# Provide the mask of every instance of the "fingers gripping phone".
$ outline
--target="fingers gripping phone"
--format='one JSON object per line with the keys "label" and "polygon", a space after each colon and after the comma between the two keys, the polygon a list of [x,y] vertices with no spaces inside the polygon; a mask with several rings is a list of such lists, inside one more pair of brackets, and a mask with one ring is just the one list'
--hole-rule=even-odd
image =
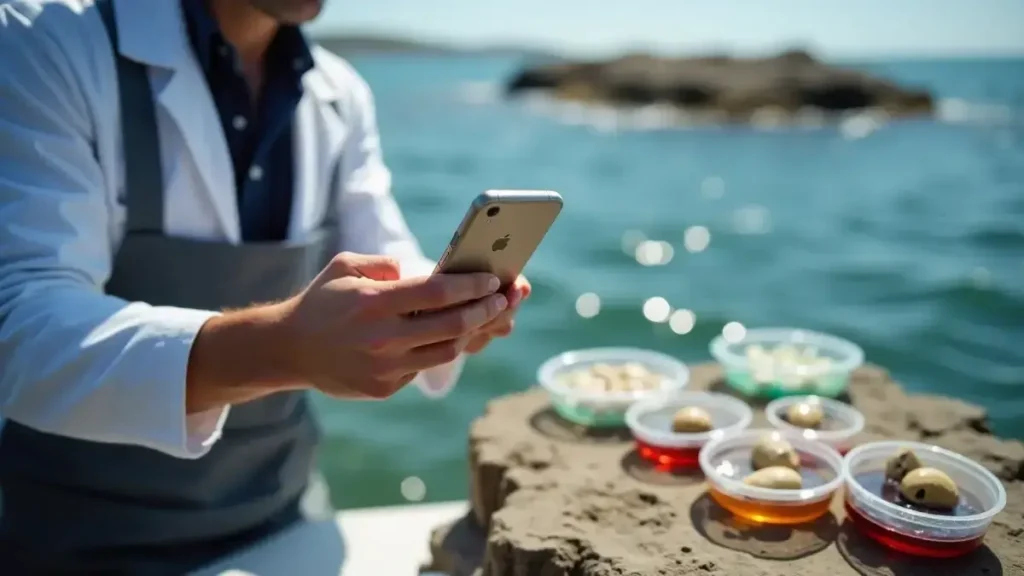
{"label": "fingers gripping phone", "polygon": [[437,264],[434,273],[448,274],[486,272],[496,275],[502,283],[502,291],[511,286],[522,271],[561,211],[563,204],[561,196],[553,191],[515,190],[491,190],[481,194],[474,200]]}

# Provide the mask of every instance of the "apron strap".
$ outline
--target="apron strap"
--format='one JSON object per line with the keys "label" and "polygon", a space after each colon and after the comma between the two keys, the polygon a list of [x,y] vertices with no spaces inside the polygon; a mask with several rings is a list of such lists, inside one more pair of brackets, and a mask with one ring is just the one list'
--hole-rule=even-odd
{"label": "apron strap", "polygon": [[95,5],[101,16],[114,52],[119,90],[120,116],[125,173],[125,192],[127,215],[126,232],[162,233],[164,212],[163,179],[158,128],[153,98],[146,66],[120,55],[116,20],[112,0],[97,0]]}

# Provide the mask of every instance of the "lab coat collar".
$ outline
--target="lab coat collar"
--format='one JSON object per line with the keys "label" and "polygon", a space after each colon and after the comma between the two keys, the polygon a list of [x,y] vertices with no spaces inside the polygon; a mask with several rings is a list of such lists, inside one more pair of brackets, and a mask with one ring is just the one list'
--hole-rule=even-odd
{"label": "lab coat collar", "polygon": [[[158,105],[174,123],[184,139],[185,145],[199,173],[226,240],[235,243],[241,242],[241,231],[230,155],[216,107],[211,97],[201,97],[205,81],[201,68],[191,49],[180,0],[114,0],[121,55],[152,67],[150,77]],[[341,98],[341,91],[318,65],[303,75],[303,82],[311,101],[300,105],[297,115],[297,168],[298,204],[309,204],[310,199],[302,197],[301,190],[313,190],[303,170],[314,170],[321,151],[336,152],[338,145],[334,142],[322,151],[314,143],[319,117],[316,111]]]}
{"label": "lab coat collar", "polygon": [[176,69],[186,62],[190,49],[181,7],[179,0],[114,0],[114,5],[120,46],[118,51],[124,56],[147,65],[170,69]]}
{"label": "lab coat collar", "polygon": [[[317,66],[306,73],[303,77],[303,85],[307,92],[319,101],[328,104],[337,101],[341,98],[341,92],[335,84],[331,82],[327,75],[322,69]],[[316,62],[315,56],[313,61]]]}
{"label": "lab coat collar", "polygon": [[[150,66],[176,71],[192,62],[192,54],[180,0],[114,0],[121,55]],[[303,85],[313,97],[325,103],[335,102],[342,96],[339,90],[319,67],[313,67],[303,77]]]}

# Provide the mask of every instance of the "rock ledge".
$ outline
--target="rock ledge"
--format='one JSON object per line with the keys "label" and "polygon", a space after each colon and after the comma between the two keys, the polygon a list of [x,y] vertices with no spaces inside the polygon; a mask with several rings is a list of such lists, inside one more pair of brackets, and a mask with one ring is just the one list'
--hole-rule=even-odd
{"label": "rock ledge", "polygon": [[899,86],[892,82],[854,70],[827,65],[803,51],[792,51],[766,58],[734,58],[726,56],[683,58],[662,58],[644,54],[634,54],[611,60],[592,62],[566,62],[525,67],[506,83],[507,94],[529,91],[546,91],[560,99],[627,107],[661,104],[690,113],[695,121],[752,123],[798,121],[813,117],[823,121],[850,112],[869,110],[894,118],[934,114],[934,98],[925,91]]}
{"label": "rock ledge", "polygon": [[[985,465],[1004,481],[1008,495],[1007,509],[997,517],[981,550],[959,560],[935,562],[891,555],[857,533],[845,521],[840,496],[833,500],[832,513],[810,526],[795,528],[756,527],[740,524],[711,501],[700,476],[667,476],[652,472],[635,456],[629,438],[617,433],[594,437],[561,422],[550,410],[546,396],[539,389],[496,399],[470,429],[471,513],[453,523],[436,528],[432,537],[433,568],[455,576],[636,576],[715,575],[763,576],[797,574],[812,576],[878,575],[883,576],[994,576],[1024,575],[1024,443],[996,438],[987,431],[983,409],[946,397],[906,394],[882,369],[869,366],[855,372],[847,400],[864,413],[868,422],[861,442],[886,438],[927,441],[959,452]],[[702,365],[693,368],[690,389],[724,390],[718,366]],[[756,403],[754,427],[768,426]]]}

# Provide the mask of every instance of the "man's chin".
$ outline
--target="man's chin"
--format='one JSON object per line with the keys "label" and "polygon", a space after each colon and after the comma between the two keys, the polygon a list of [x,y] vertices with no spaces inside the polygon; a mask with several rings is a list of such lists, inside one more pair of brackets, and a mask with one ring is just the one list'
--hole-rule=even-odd
{"label": "man's chin", "polygon": [[299,25],[307,23],[315,19],[321,13],[325,0],[252,0],[253,5],[258,9],[281,23],[291,25]]}

